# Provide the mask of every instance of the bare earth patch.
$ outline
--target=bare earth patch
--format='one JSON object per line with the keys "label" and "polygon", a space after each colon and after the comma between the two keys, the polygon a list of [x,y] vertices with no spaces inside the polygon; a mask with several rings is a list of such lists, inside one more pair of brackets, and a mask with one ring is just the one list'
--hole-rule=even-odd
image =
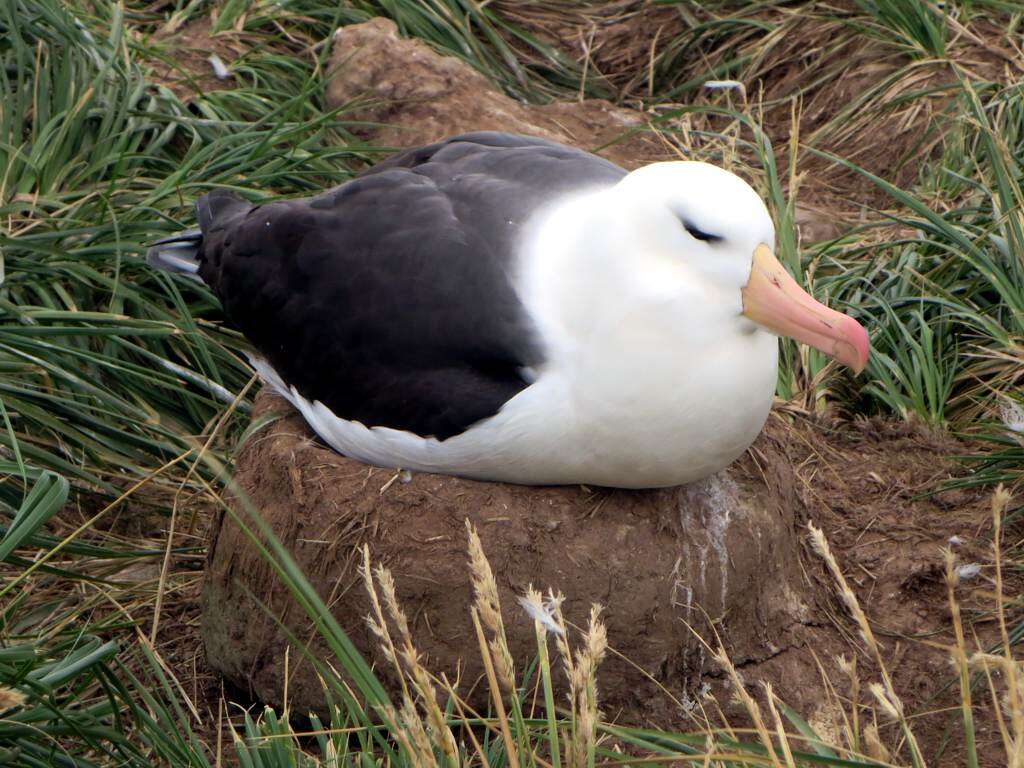
{"label": "bare earth patch", "polygon": [[[990,549],[986,538],[991,529],[989,492],[974,490],[931,491],[964,472],[952,457],[967,451],[967,446],[922,427],[885,419],[829,424],[775,414],[752,453],[756,458],[765,440],[782,450],[796,477],[803,517],[823,529],[883,648],[883,655],[929,759],[950,731],[951,741],[938,764],[963,764],[958,686],[948,650],[954,643],[941,549],[951,546],[961,565],[981,564],[980,574],[963,580],[956,594],[980,648],[997,644]],[[840,654],[857,660],[862,682],[879,680],[878,672],[820,559],[806,550],[805,575],[817,585],[816,627],[809,628],[804,647],[770,661],[753,672],[776,682],[783,698],[809,718],[830,718],[835,701],[822,700],[825,677],[842,698],[850,695],[851,686],[834,661]],[[979,754],[990,766],[1006,759],[990,708],[977,710]],[[881,730],[896,741],[898,727],[892,722]],[[863,688],[858,703],[872,706],[871,697]],[[975,694],[983,703],[988,695],[983,686]]]}
{"label": "bare earth patch", "polygon": [[211,18],[204,15],[199,19],[171,32],[161,31],[154,36],[155,49],[165,53],[161,60],[151,62],[153,67],[149,78],[166,86],[185,102],[209,92],[233,87],[234,76],[219,77],[210,59],[215,55],[230,72],[231,64],[251,48],[249,43],[236,34],[213,34]]}

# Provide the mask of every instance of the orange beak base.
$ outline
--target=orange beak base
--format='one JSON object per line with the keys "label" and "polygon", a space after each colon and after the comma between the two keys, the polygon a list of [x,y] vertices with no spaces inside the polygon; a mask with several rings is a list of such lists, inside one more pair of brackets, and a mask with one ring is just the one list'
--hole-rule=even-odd
{"label": "orange beak base", "polygon": [[870,355],[870,342],[867,332],[861,324],[849,316],[828,308],[809,295],[784,268],[767,245],[762,244],[755,250],[749,282],[742,291],[744,315],[777,335],[791,338],[819,350],[860,373],[866,365]]}

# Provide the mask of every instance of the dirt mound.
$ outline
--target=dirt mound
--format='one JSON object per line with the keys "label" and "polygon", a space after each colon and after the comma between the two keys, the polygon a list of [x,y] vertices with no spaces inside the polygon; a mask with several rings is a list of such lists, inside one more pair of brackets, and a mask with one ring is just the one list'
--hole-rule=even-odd
{"label": "dirt mound", "polygon": [[[646,126],[645,115],[599,100],[532,105],[521,103],[495,90],[485,77],[457,58],[440,55],[420,40],[400,38],[394,22],[381,18],[337,30],[328,73],[327,101],[330,106],[354,105],[346,114],[348,118],[377,124],[366,129],[377,145],[403,147],[428,143],[462,132],[477,130],[497,130],[534,135],[594,150],[632,130]],[[628,168],[671,157],[670,151],[648,134],[640,133],[601,151],[607,158]]]}
{"label": "dirt mound", "polygon": [[[306,423],[281,399],[264,391],[258,399],[254,419],[277,410],[283,415],[246,444],[239,455],[235,478],[329,604],[339,622],[363,653],[388,668],[363,620],[371,609],[355,569],[364,542],[374,560],[395,572],[400,599],[414,617],[413,630],[430,670],[462,681],[462,693],[482,705],[487,686],[470,695],[481,674],[480,657],[469,614],[472,598],[466,554],[465,520],[475,524],[498,579],[511,646],[518,662],[527,663],[536,649],[533,624],[516,604],[530,585],[562,591],[569,598],[563,608],[569,621],[583,626],[592,602],[604,604],[610,644],[625,657],[610,660],[601,673],[602,696],[606,705],[640,714],[662,684],[683,700],[689,682],[708,670],[709,661],[687,624],[709,634],[711,620],[739,662],[761,661],[786,646],[791,629],[808,615],[797,563],[793,518],[794,496],[782,461],[762,460],[772,481],[748,464],[691,487],[639,492],[575,487],[531,488],[417,473],[406,477],[345,458],[316,443]],[[259,607],[260,601],[300,639],[312,639],[312,653],[325,655],[312,626],[255,547],[230,517],[223,517],[214,532],[203,595],[202,629],[209,662],[235,683],[265,701],[280,704],[284,687],[286,635]],[[292,650],[288,698],[299,713],[324,707],[323,688],[312,667]]]}
{"label": "dirt mound", "polygon": [[[281,418],[256,433],[240,452],[236,477],[306,572],[350,636],[382,672],[388,669],[364,623],[368,605],[356,571],[359,545],[368,542],[375,560],[390,565],[428,669],[461,679],[460,691],[479,703],[479,654],[469,632],[470,581],[464,519],[474,521],[496,574],[517,663],[527,663],[535,651],[531,624],[514,600],[529,584],[563,590],[569,620],[582,627],[591,600],[604,603],[613,650],[599,676],[604,711],[616,722],[692,729],[693,706],[722,710],[733,726],[746,720],[726,676],[704,655],[687,622],[708,641],[720,635],[752,692],[762,679],[823,735],[842,733],[841,707],[856,693],[837,666],[836,657],[857,658],[861,707],[872,709],[866,686],[879,676],[821,561],[801,545],[805,520],[822,527],[873,626],[919,739],[938,764],[961,763],[963,745],[955,738],[936,753],[956,715],[958,695],[947,649],[952,640],[940,549],[952,545],[962,564],[981,563],[981,574],[962,583],[958,595],[970,632],[982,648],[999,641],[993,621],[987,542],[988,495],[972,488],[922,495],[963,470],[952,458],[965,446],[921,427],[885,420],[832,424],[777,412],[749,453],[714,484],[701,490],[634,492],[576,488],[531,489],[417,474],[408,482],[394,472],[366,467],[319,446],[297,414],[275,395],[260,395],[255,419],[277,410]],[[259,603],[323,655],[309,621],[230,517],[215,523],[199,619],[208,665],[239,687],[238,694],[280,704],[285,667],[285,636]],[[289,699],[293,713],[323,706],[322,686],[294,648],[289,660]],[[975,712],[984,765],[999,765],[1001,746],[991,712]],[[737,502],[724,530],[706,523],[723,520],[721,499]],[[882,735],[892,747],[900,736],[891,726]],[[209,678],[210,696],[218,696],[217,679]],[[1020,591],[1015,577],[1007,592]]]}
{"label": "dirt mound", "polygon": [[[803,542],[802,525],[808,518],[824,529],[845,574],[870,619],[929,764],[963,764],[963,746],[957,732],[957,687],[947,651],[952,635],[942,573],[942,547],[952,546],[961,564],[981,563],[981,574],[963,581],[958,593],[969,633],[981,648],[999,642],[992,612],[987,492],[973,489],[926,493],[964,470],[953,458],[968,447],[921,427],[885,420],[832,424],[789,413],[775,413],[750,453],[729,471],[737,486],[766,492],[788,534],[772,527],[776,550],[764,558],[775,570],[755,572],[754,599],[741,593],[750,587],[750,542],[729,543],[728,598],[736,607],[713,626],[731,648],[750,691],[763,679],[821,734],[841,742],[842,714],[856,692],[837,666],[836,657],[856,658],[861,686],[857,706],[869,716],[874,705],[866,686],[880,676],[821,561],[802,546],[783,557],[793,538]],[[690,598],[658,569],[676,569],[664,551],[636,555],[649,541],[683,550],[687,541],[638,514],[636,504],[614,511],[627,492],[550,489],[538,491],[531,517],[509,517],[508,498],[525,490],[421,475],[406,484],[392,473],[349,462],[316,445],[302,421],[275,398],[262,394],[258,411],[281,408],[288,416],[255,434],[240,456],[240,476],[274,528],[296,554],[357,643],[378,661],[377,648],[364,629],[365,598],[353,572],[357,542],[382,540],[409,615],[415,617],[414,637],[428,652],[428,668],[440,672],[439,662],[452,663],[453,621],[468,616],[469,575],[463,518],[475,520],[498,578],[508,624],[522,630],[526,618],[511,599],[526,582],[562,588],[571,599],[566,608],[577,625],[592,598],[609,604],[613,648],[655,674],[652,680],[613,654],[599,674],[604,709],[612,721],[687,729],[694,728],[692,704],[712,712],[719,706],[733,726],[746,720],[724,673],[700,657],[679,612]],[[308,622],[229,519],[215,525],[201,616],[191,600],[184,625],[200,624],[208,649],[201,655],[189,630],[183,636],[182,675],[200,668],[213,711],[220,693],[219,670],[242,686],[232,696],[279,699],[285,645],[277,627],[242,589],[244,585],[309,640]],[[793,589],[809,608],[756,615],[777,598],[757,592],[779,575],[791,579],[794,568],[799,575]],[[303,711],[296,703],[318,705],[319,685],[294,650],[290,656],[292,712]],[[975,711],[983,765],[1001,765],[1001,745],[991,709]],[[714,618],[721,612],[710,569],[698,596]],[[617,535],[608,521],[631,525],[623,544],[613,548],[597,534]],[[657,613],[643,614],[627,599],[637,595],[660,602]],[[899,729],[883,721],[882,739],[892,748],[899,742]],[[578,564],[584,572],[585,589],[565,579]],[[546,554],[557,539],[573,559]],[[754,627],[754,618],[769,629],[762,636],[741,637]],[[475,668],[463,671],[461,691],[471,687]],[[1005,586],[1010,594],[1021,591],[1018,576]],[[601,580],[607,557],[612,558],[612,576]],[[691,541],[691,555],[708,543],[700,538]],[[669,679],[671,697],[653,681]],[[625,619],[639,615],[639,622],[623,631]],[[694,625],[711,642],[711,626]],[[664,666],[653,648],[663,641]],[[670,615],[676,622],[673,636],[664,622]],[[619,594],[609,588],[629,575]],[[353,509],[344,505],[348,495],[359,501]]]}

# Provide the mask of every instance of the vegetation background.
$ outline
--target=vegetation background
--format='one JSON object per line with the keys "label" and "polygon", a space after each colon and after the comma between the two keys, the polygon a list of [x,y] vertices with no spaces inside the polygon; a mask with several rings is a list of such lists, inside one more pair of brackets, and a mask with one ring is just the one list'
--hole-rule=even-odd
{"label": "vegetation background", "polygon": [[[560,621],[551,604],[538,606],[538,666],[517,673],[513,688],[549,682],[561,662],[576,670],[577,695],[559,715],[533,716],[514,695],[491,714],[430,706],[430,691],[445,689],[416,663],[412,638],[381,634],[409,682],[405,702],[392,702],[337,626],[321,624],[338,656],[322,671],[337,705],[332,723],[293,723],[271,712],[244,714],[224,703],[202,711],[190,684],[163,661],[156,627],[195,596],[204,556],[203,532],[229,478],[232,447],[244,439],[254,382],[241,337],[222,325],[217,302],[203,286],[152,271],[143,260],[148,242],[192,224],[192,200],[214,186],[227,186],[252,199],[302,194],[340,183],[390,149],[366,144],[344,109],[325,108],[323,69],[335,29],[380,15],[394,19],[402,31],[470,63],[508,93],[531,103],[593,95],[641,109],[665,141],[696,137],[702,157],[739,166],[764,192],[778,223],[781,256],[812,292],[856,315],[870,330],[876,352],[866,376],[853,380],[816,353],[784,344],[778,393],[789,407],[850,418],[877,415],[920,422],[962,437],[964,471],[955,483],[1015,488],[1024,476],[1024,5],[1006,0],[859,0],[827,2],[607,2],[504,0],[6,0],[0,4],[0,651],[0,766],[424,764],[543,765],[645,762],[723,764],[922,764],[943,760],[920,749],[893,693],[882,689],[876,706],[902,724],[894,751],[873,747],[866,716],[851,713],[842,743],[829,743],[769,693],[766,707],[749,697],[749,731],[711,722],[688,733],[657,733],[599,723],[594,688],[602,641],[598,616],[576,651],[552,628],[556,659],[549,659],[543,625]],[[1004,641],[982,670],[953,649],[964,693],[958,728],[968,764],[976,764],[972,710],[987,705],[998,718],[1009,764],[1024,765],[1024,679],[1011,650],[1024,633],[1018,595],[996,600]],[[324,609],[284,551],[271,544],[266,554],[312,615]],[[181,36],[191,30],[217,50],[236,52],[221,72]],[[381,628],[401,614],[388,600],[388,575],[380,570],[368,585],[382,592]],[[1010,496],[995,494],[996,520],[1012,526],[1017,516]],[[482,634],[501,647],[501,622],[481,608]],[[1010,540],[996,571],[1021,568],[1021,549]],[[489,571],[482,556],[473,561],[485,607]],[[834,223],[817,237],[797,238],[808,220]],[[971,700],[979,685],[998,703]],[[348,688],[330,669],[347,670]]]}

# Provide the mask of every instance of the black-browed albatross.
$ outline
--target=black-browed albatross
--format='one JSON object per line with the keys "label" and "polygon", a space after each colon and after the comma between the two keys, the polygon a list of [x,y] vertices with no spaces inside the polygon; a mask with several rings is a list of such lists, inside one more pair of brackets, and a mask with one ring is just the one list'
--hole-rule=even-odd
{"label": "black-browed albatross", "polygon": [[475,132],[397,154],[338,187],[313,197],[253,205],[227,191],[215,190],[196,201],[199,228],[154,245],[150,263],[201,279],[216,293],[228,317],[254,345],[256,371],[296,407],[319,436],[338,452],[371,464],[524,484],[589,484],[634,488],[678,485],[712,474],[739,456],[752,443],[767,417],[776,384],[777,334],[807,343],[859,372],[869,358],[868,334],[858,322],[813,300],[772,255],[775,232],[768,210],[751,186],[730,172],[702,162],[661,162],[628,172],[598,156],[546,140],[494,132]]}

